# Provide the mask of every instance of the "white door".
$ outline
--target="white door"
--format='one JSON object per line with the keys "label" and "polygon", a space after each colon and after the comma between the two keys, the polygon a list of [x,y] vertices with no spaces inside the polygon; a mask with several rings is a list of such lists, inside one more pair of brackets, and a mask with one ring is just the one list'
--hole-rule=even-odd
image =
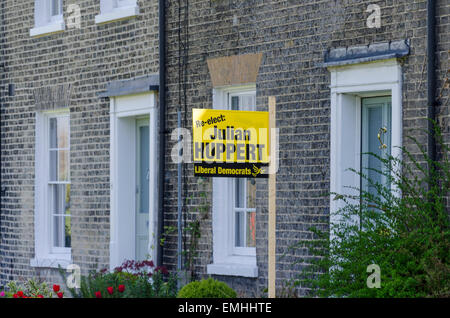
{"label": "white door", "polygon": [[147,259],[149,254],[148,248],[149,244],[149,197],[150,157],[149,148],[150,144],[149,131],[149,121],[148,117],[143,119],[137,119],[136,124],[137,129],[136,134],[136,207],[135,220],[136,224],[135,229],[136,237],[135,241],[136,247],[136,255],[135,259],[139,261]]}

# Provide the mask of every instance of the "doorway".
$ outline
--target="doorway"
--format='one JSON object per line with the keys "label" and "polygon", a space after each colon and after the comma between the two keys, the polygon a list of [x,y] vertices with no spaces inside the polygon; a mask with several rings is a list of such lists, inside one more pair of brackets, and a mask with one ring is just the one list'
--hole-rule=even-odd
{"label": "doorway", "polygon": [[110,266],[112,270],[127,260],[156,260],[157,245],[156,241],[158,196],[157,191],[158,186],[157,159],[157,113],[155,93],[121,96],[111,100],[110,157],[110,170],[111,197],[110,204],[111,213],[110,220]]}

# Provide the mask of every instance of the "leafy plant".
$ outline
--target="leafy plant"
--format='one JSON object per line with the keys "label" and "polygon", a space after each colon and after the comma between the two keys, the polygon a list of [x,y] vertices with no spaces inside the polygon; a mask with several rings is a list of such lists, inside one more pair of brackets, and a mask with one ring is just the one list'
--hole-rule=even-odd
{"label": "leafy plant", "polygon": [[160,239],[160,244],[162,247],[165,243],[168,237],[172,234],[176,232],[177,228],[178,227],[172,226],[164,226],[164,232],[162,233],[162,237]]}
{"label": "leafy plant", "polygon": [[[52,291],[45,282],[38,281],[34,279],[30,279],[22,285],[14,281],[9,282],[7,286],[10,292],[5,293],[5,298],[9,296],[13,298],[51,298],[54,296]],[[63,292],[59,291],[59,286],[57,292],[54,287],[54,293],[58,295],[59,299],[63,297]],[[57,284],[53,286],[58,286]]]}
{"label": "leafy plant", "polygon": [[[449,214],[446,203],[450,187],[450,178],[449,147],[444,144],[439,128],[435,125],[436,137],[441,148],[442,158],[438,161],[431,161],[425,149],[413,138],[409,137],[417,145],[425,159],[425,164],[420,162],[406,148],[402,148],[403,154],[407,161],[402,161],[391,156],[384,158],[371,154],[381,161],[384,168],[377,172],[383,175],[391,186],[374,182],[361,172],[350,169],[366,180],[376,189],[376,194],[358,188],[360,195],[356,196],[335,194],[335,200],[341,200],[345,205],[335,213],[336,222],[330,223],[328,229],[310,228],[315,238],[301,240],[290,248],[295,249],[307,249],[311,258],[300,260],[306,267],[295,280],[295,285],[310,289],[310,296],[335,297],[450,297],[450,245]],[[377,264],[381,272],[379,288],[369,288],[370,277],[367,271],[370,264]]]}
{"label": "leafy plant", "polygon": [[211,278],[207,278],[209,279],[198,281],[194,281],[184,286],[179,292],[177,297],[180,298],[236,298],[237,296],[236,292],[230,287],[226,283],[215,280]]}
{"label": "leafy plant", "polygon": [[[198,255],[198,242],[201,237],[201,221],[207,219],[209,215],[208,214],[210,207],[208,200],[206,191],[204,190],[205,182],[205,178],[199,178],[198,183],[201,187],[203,189],[196,194],[201,199],[201,203],[195,206],[194,211],[191,215],[191,219],[185,222],[185,226],[183,229],[184,246],[181,252],[184,268],[187,272],[191,280],[195,279],[195,259]],[[174,226],[164,226],[164,231],[161,239],[160,240],[160,245],[164,245],[170,235],[176,232],[177,228]],[[187,206],[194,198],[192,194],[184,200],[186,200],[185,205]]]}
{"label": "leafy plant", "polygon": [[188,248],[183,251],[183,255],[185,256],[185,265],[190,274],[190,276],[193,280],[195,273],[195,265],[194,261],[198,254],[198,241],[201,236],[200,226],[200,222],[197,218],[186,225],[185,231],[188,235],[189,239],[188,244]]}
{"label": "leafy plant", "polygon": [[[298,298],[298,292],[297,294],[296,284],[294,280],[289,279],[282,282],[282,287],[277,290],[276,294],[278,298]],[[266,294],[268,293],[268,289],[265,289],[264,292]]]}
{"label": "leafy plant", "polygon": [[[185,247],[183,253],[185,260],[185,266],[189,273],[192,280],[196,279],[195,278],[195,259],[198,255],[198,242],[201,237],[201,221],[208,219],[209,215],[210,205],[208,201],[207,191],[205,189],[207,186],[207,179],[199,177],[198,180],[199,190],[196,196],[200,198],[200,204],[195,206],[192,220],[188,222],[184,230],[185,236],[187,236],[187,239],[185,239]],[[192,195],[186,199],[188,205],[188,201],[194,200]]]}

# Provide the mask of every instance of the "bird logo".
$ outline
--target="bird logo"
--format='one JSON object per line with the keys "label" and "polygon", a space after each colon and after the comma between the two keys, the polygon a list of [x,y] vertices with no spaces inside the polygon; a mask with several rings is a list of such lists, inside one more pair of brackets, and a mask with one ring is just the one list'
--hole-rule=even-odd
{"label": "bird logo", "polygon": [[253,165],[253,170],[254,172],[252,173],[253,177],[255,177],[259,174],[261,173],[262,168],[258,168],[257,166]]}

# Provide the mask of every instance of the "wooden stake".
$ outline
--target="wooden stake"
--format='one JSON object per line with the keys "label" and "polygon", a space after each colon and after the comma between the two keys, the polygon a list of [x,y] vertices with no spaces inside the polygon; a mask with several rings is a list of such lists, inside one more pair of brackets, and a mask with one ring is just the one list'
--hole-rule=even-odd
{"label": "wooden stake", "polygon": [[276,146],[275,144],[276,140],[275,132],[276,124],[276,100],[275,96],[269,96],[269,124],[270,148],[271,146],[270,155],[269,177],[268,190],[269,188],[268,212],[268,284],[268,298],[275,298],[276,294],[275,290],[276,272],[276,198],[276,168],[275,170]]}

